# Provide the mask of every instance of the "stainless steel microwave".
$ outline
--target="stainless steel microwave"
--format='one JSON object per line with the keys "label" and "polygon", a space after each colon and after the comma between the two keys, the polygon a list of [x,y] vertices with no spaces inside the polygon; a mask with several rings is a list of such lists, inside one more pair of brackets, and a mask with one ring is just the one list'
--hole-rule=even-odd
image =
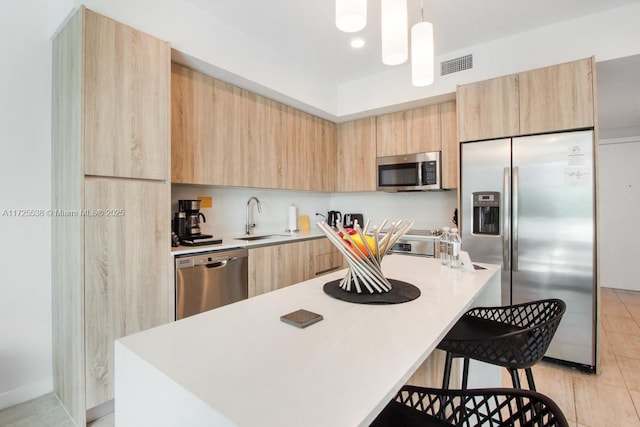
{"label": "stainless steel microwave", "polygon": [[418,191],[441,190],[441,152],[431,152],[405,155],[381,157],[377,157],[377,189],[383,191],[391,192],[410,191]]}

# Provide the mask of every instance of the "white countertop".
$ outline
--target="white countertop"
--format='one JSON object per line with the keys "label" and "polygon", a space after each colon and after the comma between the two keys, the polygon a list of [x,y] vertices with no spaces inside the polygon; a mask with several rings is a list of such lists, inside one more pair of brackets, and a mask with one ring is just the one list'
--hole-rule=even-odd
{"label": "white countertop", "polygon": [[247,248],[278,244],[324,237],[324,234],[316,228],[313,228],[308,231],[292,233],[278,232],[269,232],[257,233],[248,237],[266,235],[270,236],[264,239],[252,240],[243,240],[241,235],[233,235],[213,236],[223,240],[219,244],[196,246],[186,246],[172,247],[171,252],[172,256],[211,251],[223,250],[237,248]]}
{"label": "white countertop", "polygon": [[[322,288],[324,283],[344,276],[344,270],[116,340],[116,422],[118,426],[164,425],[313,426],[345,426],[368,425],[412,374],[430,354],[448,330],[486,288],[499,288],[498,265],[472,273],[447,269],[433,259],[389,254],[382,263],[387,277],[415,284],[423,293],[417,300],[395,305],[366,305],[344,302],[326,295]],[[301,308],[322,314],[325,319],[303,330],[280,321],[280,316]]]}
{"label": "white countertop", "polygon": [[[244,240],[241,235],[230,235],[214,236],[214,238],[222,239],[222,243],[217,244],[197,246],[180,246],[171,248],[171,255],[176,256],[211,251],[225,250],[236,248],[250,248],[298,241],[325,237],[323,233],[314,226],[309,231],[290,233],[280,232],[276,231],[272,232],[262,232],[248,237],[266,235],[270,236],[264,239],[252,240]],[[413,235],[409,234],[402,237],[405,240],[439,240],[440,236],[426,235]]]}

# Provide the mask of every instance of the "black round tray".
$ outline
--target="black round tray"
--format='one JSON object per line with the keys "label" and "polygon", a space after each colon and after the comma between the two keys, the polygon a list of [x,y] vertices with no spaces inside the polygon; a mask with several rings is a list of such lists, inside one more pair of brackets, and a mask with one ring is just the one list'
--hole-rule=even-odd
{"label": "black round tray", "polygon": [[349,302],[363,304],[396,304],[408,302],[418,298],[421,294],[420,290],[415,286],[406,282],[394,279],[386,279],[392,284],[392,288],[389,292],[369,294],[367,290],[365,293],[348,292],[339,287],[341,279],[325,283],[323,288],[324,292],[334,298]]}

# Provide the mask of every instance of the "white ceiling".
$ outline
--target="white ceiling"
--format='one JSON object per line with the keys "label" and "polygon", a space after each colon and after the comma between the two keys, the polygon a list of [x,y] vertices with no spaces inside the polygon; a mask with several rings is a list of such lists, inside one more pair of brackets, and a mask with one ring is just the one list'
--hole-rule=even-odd
{"label": "white ceiling", "polygon": [[[368,22],[364,30],[354,34],[340,32],[334,24],[335,0],[184,0],[199,10],[213,26],[217,25],[231,28],[242,37],[238,40],[228,41],[233,46],[242,43],[243,56],[272,57],[274,62],[283,59],[301,69],[310,70],[315,77],[309,81],[324,82],[328,89],[353,80],[379,74],[391,69],[381,61],[380,31],[380,0],[368,0]],[[434,29],[436,57],[531,30],[635,3],[639,0],[423,0],[424,19],[433,23]],[[601,129],[625,127],[640,129],[640,87],[635,76],[640,75],[640,56],[598,63],[599,124]],[[421,0],[408,0],[409,26],[420,20]],[[352,49],[348,43],[354,36],[365,38],[366,46],[360,49]]]}
{"label": "white ceiling", "polygon": [[[368,23],[364,30],[354,34],[343,33],[334,26],[335,0],[188,0],[195,6],[249,37],[275,49],[290,60],[321,75],[324,81],[336,84],[383,72],[390,68],[381,62],[380,30],[380,0],[368,0]],[[423,0],[424,19],[434,24],[435,46],[436,56],[533,29],[637,2],[638,0]],[[410,26],[420,21],[421,0],[407,0]],[[355,35],[366,40],[366,46],[358,50],[350,47],[349,42]]]}

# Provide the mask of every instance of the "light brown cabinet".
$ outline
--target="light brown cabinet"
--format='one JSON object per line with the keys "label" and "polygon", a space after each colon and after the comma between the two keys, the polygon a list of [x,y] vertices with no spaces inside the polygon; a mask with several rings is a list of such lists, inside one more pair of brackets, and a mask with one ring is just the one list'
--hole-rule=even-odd
{"label": "light brown cabinet", "polygon": [[[84,258],[86,402],[87,409],[97,406],[114,397],[114,340],[173,320],[173,291],[168,277],[170,273],[167,258],[167,231],[170,227],[167,210],[170,200],[163,181],[87,178],[84,185],[85,193],[85,207],[89,216],[85,218]],[[133,245],[131,238],[137,239]],[[93,215],[94,212],[105,213]]]}
{"label": "light brown cabinet", "polygon": [[458,130],[460,141],[467,141],[505,137],[519,134],[519,109],[518,78],[515,74],[471,84],[459,86],[457,90]]}
{"label": "light brown cabinet", "polygon": [[206,120],[224,128],[222,140],[217,143],[223,147],[220,153],[223,163],[223,185],[230,186],[268,188],[282,188],[285,184],[283,153],[284,149],[282,134],[284,130],[282,116],[282,105],[262,96],[229,84],[224,84],[225,88],[223,122],[218,121],[214,118],[201,117],[202,120]]}
{"label": "light brown cabinet", "polygon": [[171,89],[171,138],[174,143],[171,144],[171,181],[177,183],[207,184],[212,183],[222,184],[224,179],[224,142],[225,127],[221,125],[225,120],[225,94],[228,89],[224,83],[180,65],[172,64]]}
{"label": "light brown cabinet", "polygon": [[337,148],[336,125],[326,120],[294,109],[290,109],[288,125],[291,135],[300,135],[300,138],[290,138],[288,151],[290,155],[286,165],[287,175],[289,179],[287,188],[316,191],[335,191],[336,185],[336,167]]}
{"label": "light brown cabinet", "polygon": [[293,284],[313,278],[315,274],[313,263],[313,245],[311,241],[292,242],[249,249],[249,298],[289,286]]}
{"label": "light brown cabinet", "polygon": [[459,144],[457,134],[456,107],[456,101],[439,104],[440,110],[441,147],[442,187],[446,189],[453,189],[458,188],[459,166]]}
{"label": "light brown cabinet", "polygon": [[289,286],[343,268],[343,256],[327,238],[316,239],[285,243],[249,249],[249,298]]}
{"label": "light brown cabinet", "polygon": [[561,64],[471,84],[459,86],[457,92],[458,114],[458,129],[460,141],[469,141],[583,128],[593,127],[595,123],[594,114],[594,58],[587,59]]}
{"label": "light brown cabinet", "polygon": [[335,124],[240,88],[223,82],[177,64],[172,65],[172,121],[175,127],[172,133],[172,182],[213,185],[323,191],[335,191],[336,128]]}
{"label": "light brown cabinet", "polygon": [[85,84],[83,125],[86,140],[91,142],[84,146],[84,166],[86,175],[109,176],[150,179],[167,179],[168,151],[157,149],[157,141],[166,139],[170,123],[170,113],[165,107],[169,104],[170,91],[167,85],[170,74],[169,65],[157,66],[167,60],[168,44],[134,29],[94,13],[86,13],[85,18],[83,76]]}
{"label": "light brown cabinet", "polygon": [[327,120],[316,118],[314,119],[320,123],[315,126],[316,130],[316,137],[312,139],[313,145],[310,150],[312,154],[310,160],[313,167],[311,170],[312,181],[311,190],[318,191],[331,192],[336,191],[337,185],[337,155],[337,125]]}
{"label": "light brown cabinet", "polygon": [[377,157],[389,156],[407,154],[406,138],[407,138],[406,126],[405,111],[402,111],[378,116],[376,118],[376,137]]}
{"label": "light brown cabinet", "polygon": [[250,162],[255,161],[255,155],[249,158],[249,154],[252,150],[261,151],[259,146],[251,147],[250,135],[255,138],[253,134],[257,125],[255,121],[250,122],[249,114],[251,110],[255,115],[256,109],[255,103],[258,100],[245,90],[231,85],[225,85],[224,106],[224,121],[218,125],[224,127],[224,131],[222,144],[223,148],[223,171],[224,177],[223,184],[229,186],[248,186],[252,169]]}
{"label": "light brown cabinet", "polygon": [[376,117],[367,118],[338,124],[338,130],[337,143],[338,147],[337,156],[337,191],[347,192],[366,191],[375,191],[377,178],[376,163]]}
{"label": "light brown cabinet", "polygon": [[593,127],[595,122],[594,117],[594,58],[585,59],[538,69],[519,74],[520,116],[520,134],[529,134],[562,130]]}
{"label": "light brown cabinet", "polygon": [[113,399],[113,339],[170,321],[173,310],[173,289],[167,252],[170,245],[169,209],[170,201],[169,169],[170,71],[170,49],[168,44],[81,7],[53,39],[52,107],[52,262],[53,372],[55,392],[77,425],[85,425],[88,411]]}
{"label": "light brown cabinet", "polygon": [[438,104],[428,106],[382,115],[376,117],[376,131],[377,157],[436,151],[441,151],[441,137],[440,108]]}
{"label": "light brown cabinet", "polygon": [[342,254],[328,238],[321,238],[319,239],[312,240],[312,247],[314,264],[313,264],[315,276],[318,276],[329,273],[342,268],[346,267],[346,262]]}
{"label": "light brown cabinet", "polygon": [[248,163],[247,167],[248,187],[286,188],[283,153],[285,149],[282,136],[283,130],[283,105],[267,98],[249,94],[248,98],[250,106],[248,113],[248,125],[249,133],[246,138],[248,149]]}
{"label": "light brown cabinet", "polygon": [[427,106],[413,109],[405,111],[406,129],[406,154],[437,151],[441,150],[442,144],[440,107],[439,103]]}

